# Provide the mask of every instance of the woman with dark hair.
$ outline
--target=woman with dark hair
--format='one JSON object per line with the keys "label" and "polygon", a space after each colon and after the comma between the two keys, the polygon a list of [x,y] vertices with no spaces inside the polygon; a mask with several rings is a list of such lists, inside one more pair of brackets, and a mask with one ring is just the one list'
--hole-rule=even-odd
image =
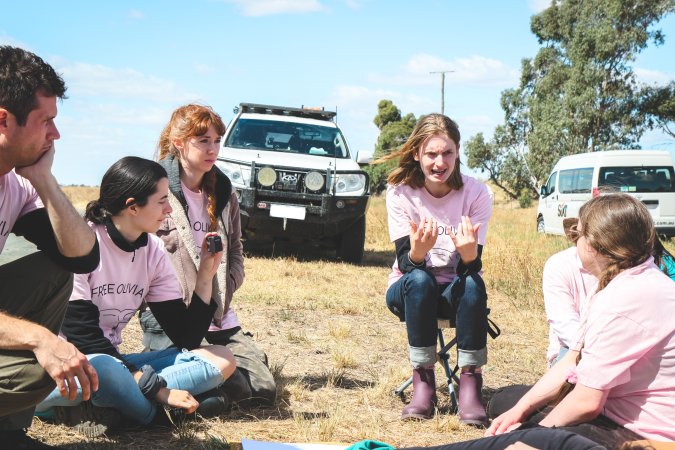
{"label": "woman with dark hair", "polygon": [[448,318],[457,325],[458,364],[461,368],[459,396],[459,416],[462,423],[481,426],[488,422],[481,397],[482,383],[481,367],[487,363],[488,308],[485,285],[481,277],[481,256],[492,208],[492,193],[486,185],[461,173],[459,156],[460,134],[456,123],[444,115],[430,114],[420,119],[408,140],[401,148],[383,159],[400,158],[399,165],[389,176],[386,196],[390,237],[396,248],[396,257],[389,279],[386,302],[389,309],[406,324],[410,360],[413,367],[413,400],[402,410],[402,418],[427,419],[433,417],[436,401],[434,365],[436,361],[437,317]]}
{"label": "woman with dark hair", "polygon": [[[169,178],[169,202],[174,212],[160,227],[157,234],[163,241],[180,281],[185,304],[191,304],[192,294],[197,287],[197,276],[200,263],[199,250],[207,233],[215,233],[222,237],[223,259],[218,269],[209,281],[213,287],[210,299],[216,305],[207,331],[203,335],[208,343],[226,346],[231,350],[237,363],[237,369],[232,377],[216,392],[209,393],[209,403],[224,410],[230,401],[250,400],[269,405],[274,403],[276,396],[275,381],[267,365],[267,357],[256,345],[248,333],[244,332],[231,303],[235,291],[242,285],[244,277],[244,264],[239,206],[235,191],[229,180],[215,165],[221,139],[226,128],[219,115],[207,106],[189,104],[175,110],[160,136],[158,147],[158,161],[167,171]],[[141,315],[141,325],[144,331],[144,343],[151,351],[166,348],[172,344],[150,310]]]}
{"label": "woman with dark hair", "polygon": [[[650,214],[642,202],[626,194],[610,194],[597,197],[582,205],[578,224],[573,231],[578,234],[576,248],[582,265],[598,279],[598,286],[590,301],[574,345],[514,406],[494,419],[485,439],[442,446],[443,450],[484,449],[503,449],[517,441],[522,441],[535,448],[615,448],[627,442],[647,439],[654,448],[673,448],[675,439],[675,388],[675,324],[667,318],[675,316],[675,293],[672,282],[654,263],[652,253],[656,235]],[[593,442],[572,438],[580,447],[564,446],[556,435],[564,431],[574,433]]]}
{"label": "woman with dark hair", "polygon": [[[56,389],[36,408],[40,416],[53,408],[55,418],[90,436],[101,434],[119,421],[119,413],[141,424],[150,424],[158,411],[156,402],[190,412],[198,411],[198,403],[193,396],[214,388],[224,382],[234,371],[235,363],[231,352],[222,346],[200,347],[202,337],[208,327],[216,305],[211,300],[211,280],[220,263],[222,252],[210,253],[203,246],[197,277],[199,281],[189,307],[184,304],[178,280],[160,239],[154,235],[171,210],[168,200],[168,181],[166,172],[157,162],[135,157],[124,157],[111,166],[102,179],[99,199],[88,203],[85,215],[99,242],[101,257],[100,265],[92,273],[75,275],[74,287],[61,331],[62,335],[88,357],[99,376],[99,389],[91,395],[91,401],[82,403],[81,396],[74,400],[64,399]],[[122,331],[143,302],[147,303],[172,340],[182,351],[174,347],[163,351],[132,354],[121,354]],[[184,327],[185,318],[194,326]]]}

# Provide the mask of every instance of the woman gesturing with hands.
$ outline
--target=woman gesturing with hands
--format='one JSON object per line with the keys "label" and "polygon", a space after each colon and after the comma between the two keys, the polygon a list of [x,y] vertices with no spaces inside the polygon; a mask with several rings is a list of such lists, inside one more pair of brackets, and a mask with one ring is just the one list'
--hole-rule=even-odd
{"label": "woman gesturing with hands", "polygon": [[396,245],[396,258],[390,275],[386,298],[387,307],[406,324],[410,360],[413,367],[413,400],[403,408],[402,418],[432,418],[436,402],[434,366],[436,360],[437,318],[447,318],[456,324],[459,353],[458,362],[462,370],[460,377],[459,409],[460,421],[467,424],[482,426],[486,424],[487,418],[481,398],[482,381],[481,368],[487,361],[487,294],[480,274],[482,266],[480,259],[492,206],[492,194],[486,185],[460,173],[459,148],[460,134],[455,122],[443,115],[431,114],[421,119],[407,142],[386,159],[400,157],[399,165],[388,177],[387,206],[390,238]]}
{"label": "woman gesturing with hands", "polygon": [[419,262],[417,263],[420,264],[425,260],[426,255],[433,247],[436,242],[438,235],[438,229],[436,220],[423,218],[419,226],[414,222],[410,220],[410,245],[411,247],[409,255],[411,261]]}

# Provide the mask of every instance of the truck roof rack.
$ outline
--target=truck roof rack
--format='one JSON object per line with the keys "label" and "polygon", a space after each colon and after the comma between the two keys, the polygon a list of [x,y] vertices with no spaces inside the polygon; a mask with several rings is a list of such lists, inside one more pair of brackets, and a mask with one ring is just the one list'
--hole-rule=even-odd
{"label": "truck roof rack", "polygon": [[333,111],[327,111],[322,108],[320,109],[300,107],[300,108],[268,105],[249,103],[240,103],[238,108],[235,108],[235,113],[252,113],[265,114],[282,115],[308,118],[331,121],[336,117],[337,113]]}

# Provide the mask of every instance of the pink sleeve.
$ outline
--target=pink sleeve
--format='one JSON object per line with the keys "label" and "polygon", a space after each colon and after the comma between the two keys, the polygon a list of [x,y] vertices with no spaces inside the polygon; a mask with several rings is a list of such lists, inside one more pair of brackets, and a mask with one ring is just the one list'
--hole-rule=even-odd
{"label": "pink sleeve", "polygon": [[183,299],[182,290],[178,281],[177,276],[167,254],[164,250],[164,245],[162,241],[154,235],[149,237],[157,243],[153,246],[152,257],[148,257],[149,265],[148,270],[154,269],[147,295],[143,298],[148,302],[159,302],[179,299]]}
{"label": "pink sleeve", "polygon": [[386,203],[388,218],[388,223],[390,239],[393,242],[402,237],[410,235],[410,225],[409,221],[412,219],[403,204],[404,198],[397,192],[395,187],[390,186],[387,190],[386,199]]}
{"label": "pink sleeve", "polygon": [[471,205],[468,214],[472,224],[480,223],[481,225],[478,231],[478,243],[485,246],[485,242],[488,228],[488,222],[491,216],[492,210],[492,197],[491,192],[488,186],[482,183],[476,181],[480,190],[477,196]]}
{"label": "pink sleeve", "polygon": [[642,326],[622,315],[605,312],[594,316],[593,321],[589,323],[585,335],[582,356],[577,368],[578,380],[585,386],[601,390],[607,390],[630,380],[630,368],[657,343],[657,338]]}
{"label": "pink sleeve", "polygon": [[542,287],[545,307],[548,323],[560,342],[569,348],[573,346],[579,329],[580,319],[580,313],[575,300],[570,278],[570,270],[574,270],[574,267],[569,267],[568,262],[560,253],[549,258],[544,266]]}
{"label": "pink sleeve", "polygon": [[39,196],[34,188],[30,182],[24,178],[17,175],[17,178],[26,196],[23,206],[20,212],[18,217],[21,217],[28,213],[41,208],[45,208]]}
{"label": "pink sleeve", "polygon": [[89,274],[75,274],[73,282],[73,290],[70,297],[70,301],[83,300],[92,300],[91,289],[89,282]]}

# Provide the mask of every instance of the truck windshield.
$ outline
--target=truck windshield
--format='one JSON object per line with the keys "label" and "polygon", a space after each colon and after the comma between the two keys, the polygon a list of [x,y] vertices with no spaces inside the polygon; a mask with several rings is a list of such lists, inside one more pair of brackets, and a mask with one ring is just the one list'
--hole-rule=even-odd
{"label": "truck windshield", "polygon": [[674,172],[672,166],[631,166],[629,167],[602,167],[599,174],[598,185],[601,190],[608,191],[631,192],[645,193],[654,192],[675,192],[673,185]]}
{"label": "truck windshield", "polygon": [[238,119],[223,146],[234,148],[255,149],[270,151],[305,154],[320,156],[343,158],[349,158],[349,153],[344,138],[337,128],[321,126],[311,124],[270,120],[246,119]]}

